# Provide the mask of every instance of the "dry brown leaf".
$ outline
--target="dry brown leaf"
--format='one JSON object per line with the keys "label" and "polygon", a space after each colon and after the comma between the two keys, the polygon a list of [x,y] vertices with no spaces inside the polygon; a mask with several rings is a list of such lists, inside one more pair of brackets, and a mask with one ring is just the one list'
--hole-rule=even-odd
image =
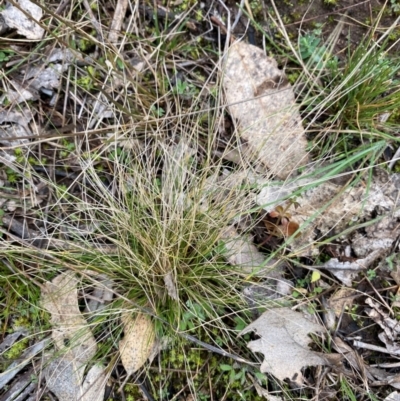
{"label": "dry brown leaf", "polygon": [[354,289],[342,287],[331,296],[328,302],[329,307],[334,311],[336,317],[340,317],[345,310],[346,307],[350,308],[357,293]]}
{"label": "dry brown leaf", "polygon": [[[32,135],[32,132],[29,126],[30,121],[32,120],[33,116],[32,112],[25,108],[20,111],[4,111],[0,112],[0,122],[1,126],[0,131],[0,143],[7,146],[12,146],[21,145],[30,142],[26,139],[18,139],[18,137],[23,137]],[[14,138],[10,141],[9,138]]]}
{"label": "dry brown leaf", "polygon": [[349,287],[351,287],[353,279],[360,273],[358,272],[368,269],[378,258],[382,256],[383,251],[380,249],[372,252],[366,257],[362,259],[358,259],[351,262],[347,261],[343,262],[339,261],[338,258],[333,258],[320,267],[325,269],[332,273],[336,277],[344,284]]}
{"label": "dry brown leaf", "polygon": [[179,300],[178,292],[173,273],[172,270],[165,275],[164,276],[164,281],[167,291],[168,295],[173,299],[177,301]]}
{"label": "dry brown leaf", "polygon": [[74,363],[64,358],[58,358],[51,361],[44,369],[44,375],[48,389],[57,396],[59,401],[98,401],[104,399],[106,379],[106,372],[103,366],[95,365],[90,369],[82,385],[81,382],[81,373],[77,371]]}
{"label": "dry brown leaf", "polygon": [[[245,273],[253,273],[259,271],[264,264],[266,257],[258,250],[249,237],[241,236],[233,226],[229,226],[222,232],[222,238],[225,244],[227,261],[231,264],[240,267]],[[265,268],[263,268],[264,272]]]}
{"label": "dry brown leaf", "polygon": [[361,373],[363,377],[368,377],[371,381],[373,378],[371,374],[368,369],[369,368],[358,354],[356,351],[355,351],[346,343],[339,337],[334,337],[332,343],[333,348],[340,354],[342,355],[352,368]]}
{"label": "dry brown leaf", "polygon": [[74,272],[68,271],[57,276],[50,282],[46,282],[42,294],[41,305],[51,313],[52,338],[58,350],[65,351],[61,358],[52,358],[44,371],[47,385],[52,392],[57,395],[58,399],[64,401],[96,401],[103,398],[105,389],[105,372],[104,367],[96,365],[90,369],[84,381],[83,376],[87,363],[95,354],[97,345],[93,335],[86,321],[79,310],[78,299],[78,280]]}
{"label": "dry brown leaf", "polygon": [[379,325],[383,330],[383,331],[378,334],[378,338],[384,343],[388,352],[393,354],[400,355],[400,343],[398,342],[398,338],[400,334],[400,327],[398,321],[395,319],[390,317],[389,314],[384,312],[381,307],[380,304],[374,301],[370,298],[367,298],[365,302],[372,308],[366,310],[367,315]]}
{"label": "dry brown leaf", "polygon": [[237,120],[241,137],[248,148],[247,156],[254,161],[258,160],[274,174],[281,178],[286,178],[295,170],[307,162],[306,141],[298,109],[291,86],[288,82],[284,72],[278,69],[277,63],[273,58],[267,57],[262,49],[242,42],[238,42],[232,45],[227,56],[224,72],[223,83],[229,110],[233,118]]}
{"label": "dry brown leaf", "polygon": [[248,347],[254,352],[259,352],[263,353],[265,358],[260,368],[261,372],[270,373],[280,380],[288,378],[299,383],[302,377],[301,370],[304,366],[324,365],[328,363],[321,355],[307,348],[311,340],[307,334],[321,332],[325,330],[323,326],[312,322],[306,319],[302,313],[294,311],[288,308],[274,308],[262,314],[259,318],[244,329],[239,335],[243,335],[249,332],[254,331],[261,338],[248,343]]}
{"label": "dry brown leaf", "polygon": [[[349,228],[349,221],[368,221],[372,219],[377,207],[383,211],[387,211],[387,216],[365,228],[365,233],[355,233],[350,237],[352,250],[359,259],[366,258],[374,251],[379,250],[390,249],[394,240],[400,233],[400,227],[396,222],[400,215],[399,200],[397,196],[400,185],[400,180],[396,181],[394,177],[377,168],[371,182],[367,189],[363,183],[344,188],[342,184],[337,183],[332,180],[315,185],[318,175],[311,178],[302,178],[282,184],[273,181],[267,182],[253,177],[253,182],[259,183],[262,187],[255,201],[268,212],[280,205],[284,208],[288,207],[290,200],[286,200],[294,193],[302,188],[311,187],[296,197],[296,208],[288,208],[294,220],[301,226],[301,235],[290,244],[291,248],[296,254],[306,256],[319,254],[316,244],[316,233],[321,236],[327,235],[331,236]],[[306,223],[306,227],[302,227],[302,223]]]}
{"label": "dry brown leaf", "polygon": [[86,321],[83,317],[79,309],[78,300],[78,292],[77,288],[78,280],[76,276],[73,272],[69,271],[56,276],[51,282],[46,282],[42,294],[42,306],[51,313],[52,337],[58,350],[66,350],[65,358],[79,364],[84,364],[90,360],[96,353],[97,345],[93,335]]}
{"label": "dry brown leaf", "polygon": [[11,79],[9,82],[9,87],[4,97],[7,97],[11,103],[15,104],[25,102],[29,100],[38,100],[40,94],[35,90],[30,88],[28,89],[21,85],[18,81]]}
{"label": "dry brown leaf", "polygon": [[124,313],[121,318],[124,328],[124,337],[119,344],[119,349],[123,366],[129,375],[135,372],[141,368],[149,357],[155,344],[155,331],[153,323],[150,318],[142,313],[138,313],[134,319],[130,313]]}

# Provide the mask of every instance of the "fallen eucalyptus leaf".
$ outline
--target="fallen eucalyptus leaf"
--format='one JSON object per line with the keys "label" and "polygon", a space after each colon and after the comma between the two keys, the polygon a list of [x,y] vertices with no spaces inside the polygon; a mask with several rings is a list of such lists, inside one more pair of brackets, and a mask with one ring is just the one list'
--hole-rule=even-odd
{"label": "fallen eucalyptus leaf", "polygon": [[333,258],[320,267],[327,270],[328,270],[344,284],[351,288],[353,279],[360,273],[358,272],[368,269],[382,254],[382,250],[376,250],[371,253],[365,258],[356,260],[351,262],[347,261],[343,262],[339,261],[337,258]]}
{"label": "fallen eucalyptus leaf", "polygon": [[82,365],[88,362],[96,353],[97,345],[93,335],[86,321],[83,317],[79,309],[78,300],[78,292],[77,288],[78,280],[75,274],[71,271],[67,271],[57,276],[50,282],[46,282],[42,294],[42,306],[50,312],[51,316],[50,320],[53,328],[52,333],[52,337],[58,350],[66,351],[65,357],[70,360]]}
{"label": "fallen eucalyptus leaf", "polygon": [[261,338],[248,343],[248,347],[254,352],[259,352],[263,353],[265,358],[260,369],[262,373],[270,373],[280,380],[288,378],[293,381],[300,382],[302,377],[301,369],[305,366],[324,365],[328,364],[327,360],[321,355],[309,349],[308,346],[311,340],[308,336],[309,333],[314,333],[321,332],[325,330],[323,326],[309,321],[302,313],[294,311],[288,308],[274,308],[265,312],[256,320],[239,333],[240,336],[253,331]]}
{"label": "fallen eucalyptus leaf", "polygon": [[155,331],[154,326],[150,318],[142,313],[138,313],[134,319],[131,314],[128,312],[122,314],[121,318],[124,328],[124,337],[119,344],[119,349],[121,357],[121,361],[129,376],[141,368],[150,356],[155,345]]}
{"label": "fallen eucalyptus leaf", "polygon": [[105,389],[106,383],[106,371],[104,367],[96,364],[88,372],[84,382],[82,386],[82,397],[79,399],[82,401],[91,401],[104,400]]}
{"label": "fallen eucalyptus leaf", "polygon": [[57,396],[58,400],[69,401],[74,401],[79,400],[81,383],[81,374],[77,371],[74,363],[67,359],[61,358],[57,358],[48,363],[43,372],[48,389]]}
{"label": "fallen eucalyptus leaf", "polygon": [[240,235],[233,226],[229,226],[222,232],[222,238],[226,251],[226,257],[228,262],[233,265],[241,268],[243,272],[251,274],[255,272],[259,273],[262,268],[263,272],[267,269],[263,267],[266,258],[256,247],[252,242],[250,238]]}
{"label": "fallen eucalyptus leaf", "polygon": [[276,60],[267,56],[262,49],[242,42],[238,42],[232,45],[228,53],[224,69],[223,83],[229,110],[233,118],[237,120],[243,147],[248,149],[248,152],[244,152],[250,160],[260,162],[274,174],[281,178],[286,178],[298,168],[307,163],[308,158],[306,148],[307,144],[301,120],[292,89],[283,71],[278,69]]}
{"label": "fallen eucalyptus leaf", "polygon": [[63,358],[58,358],[49,362],[44,369],[44,375],[48,389],[57,396],[60,401],[96,401],[104,399],[106,380],[106,372],[104,367],[99,365],[94,365],[87,374],[83,384],[81,382],[81,375],[74,362]]}
{"label": "fallen eucalyptus leaf", "polygon": [[84,381],[83,376],[87,362],[94,357],[97,347],[96,342],[87,322],[83,317],[79,309],[78,298],[78,279],[73,271],[67,271],[57,276],[50,282],[46,282],[42,291],[42,306],[51,313],[52,335],[55,346],[59,351],[63,351],[63,356],[56,358],[50,356],[48,364],[44,370],[44,374],[48,388],[62,401],[95,401],[104,399],[105,383],[105,371],[103,367],[95,365],[90,369]]}

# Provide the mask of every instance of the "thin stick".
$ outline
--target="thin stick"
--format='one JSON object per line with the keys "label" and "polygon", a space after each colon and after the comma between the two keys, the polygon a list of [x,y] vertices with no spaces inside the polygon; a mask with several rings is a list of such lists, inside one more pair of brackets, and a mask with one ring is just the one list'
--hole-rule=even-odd
{"label": "thin stick", "polygon": [[354,342],[353,340],[353,344],[355,347],[367,349],[374,351],[380,352],[388,354],[396,355],[400,355],[400,350],[396,351],[389,351],[389,350],[385,348],[380,346],[376,346],[372,344],[364,343],[365,342],[355,340]]}
{"label": "thin stick", "polygon": [[102,37],[102,31],[100,25],[95,16],[88,1],[89,0],[83,0],[83,3],[86,10],[89,16],[91,22],[100,38]]}
{"label": "thin stick", "polygon": [[119,34],[121,30],[123,20],[125,16],[127,10],[128,4],[128,0],[118,0],[118,1],[111,24],[110,30],[108,38],[109,40],[112,44],[116,44],[118,41]]}

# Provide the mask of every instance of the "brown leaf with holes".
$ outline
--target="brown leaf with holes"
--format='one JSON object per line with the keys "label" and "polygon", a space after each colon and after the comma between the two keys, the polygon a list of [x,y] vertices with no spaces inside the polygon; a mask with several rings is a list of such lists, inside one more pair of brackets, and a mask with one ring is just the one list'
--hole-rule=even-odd
{"label": "brown leaf with holes", "polygon": [[242,42],[238,42],[232,45],[227,56],[224,70],[223,83],[230,113],[237,122],[240,135],[242,142],[243,156],[253,161],[259,162],[280,178],[286,178],[298,168],[307,163],[308,157],[306,149],[307,144],[301,119],[292,88],[282,70],[278,69],[276,60],[267,56],[262,49]]}
{"label": "brown leaf with holes", "polygon": [[155,333],[154,324],[148,316],[142,313],[139,313],[133,318],[130,312],[122,314],[121,318],[124,328],[124,337],[119,344],[119,349],[123,366],[129,375],[135,372],[141,368],[149,357],[155,344]]}
{"label": "brown leaf with holes", "polygon": [[333,310],[336,317],[339,318],[346,310],[346,308],[351,308],[354,300],[358,293],[354,289],[342,287],[334,293],[330,298],[328,302],[329,307]]}

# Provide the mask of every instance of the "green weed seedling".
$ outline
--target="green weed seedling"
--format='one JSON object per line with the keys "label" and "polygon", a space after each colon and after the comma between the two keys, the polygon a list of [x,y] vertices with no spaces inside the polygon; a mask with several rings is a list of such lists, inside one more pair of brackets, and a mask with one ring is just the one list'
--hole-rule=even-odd
{"label": "green weed seedling", "polygon": [[14,56],[15,52],[11,50],[4,50],[0,51],[0,66],[3,63],[8,61]]}
{"label": "green weed seedling", "polygon": [[390,7],[391,9],[394,14],[400,14],[400,2],[397,0],[390,0]]}
{"label": "green weed seedling", "polygon": [[198,91],[194,85],[178,78],[177,77],[175,87],[174,85],[172,93],[180,96],[191,97],[197,94]]}
{"label": "green weed seedling", "polygon": [[324,4],[328,6],[336,6],[338,4],[338,0],[323,0]]}
{"label": "green weed seedling", "polygon": [[165,110],[161,107],[157,107],[157,106],[153,104],[150,109],[151,112],[153,116],[159,118],[159,117],[163,117],[165,114]]}
{"label": "green weed seedling", "polygon": [[372,269],[368,269],[367,272],[367,278],[370,280],[372,280],[377,277],[377,275],[376,270]]}

